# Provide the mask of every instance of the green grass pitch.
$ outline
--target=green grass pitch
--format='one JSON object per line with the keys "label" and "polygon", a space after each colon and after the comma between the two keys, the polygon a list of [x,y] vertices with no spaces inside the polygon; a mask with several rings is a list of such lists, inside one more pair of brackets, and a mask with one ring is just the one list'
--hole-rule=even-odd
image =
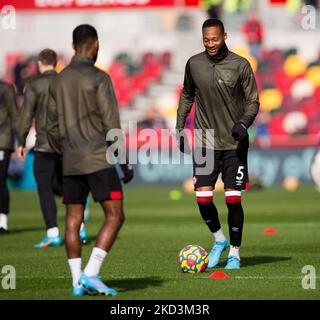
{"label": "green grass pitch", "polygon": [[[112,250],[106,259],[101,272],[102,277],[108,285],[122,291],[117,297],[84,297],[79,299],[233,299],[320,299],[320,283],[317,279],[317,289],[303,289],[301,284],[303,276],[301,269],[306,265],[313,265],[320,276],[320,257],[319,253],[320,235],[320,194],[311,187],[304,187],[293,193],[288,193],[279,188],[260,191],[251,191],[242,196],[245,210],[245,222],[243,242],[241,250],[241,270],[227,271],[228,279],[208,279],[212,271],[196,274],[183,274],[178,270],[177,259],[179,251],[185,246],[193,243],[203,246],[206,250],[210,250],[213,238],[200,216],[193,195],[183,193],[181,199],[174,201],[169,198],[169,188],[161,187],[136,188],[128,187],[125,193],[125,210],[127,219]],[[0,237],[0,271],[4,265],[13,265],[16,270],[16,290],[5,290],[0,286],[0,299],[71,299],[71,278],[64,247],[40,249],[34,249],[33,245],[41,239],[44,234],[43,224],[36,192],[16,192],[11,193],[11,213],[9,223],[11,235]],[[102,212],[98,204],[91,203],[91,219],[87,225],[91,242],[83,247],[83,265],[87,262],[97,233],[103,220]],[[227,213],[223,193],[217,193],[215,199],[225,233],[227,233]],[[60,229],[64,232],[64,208],[59,204],[59,217]],[[263,230],[270,227],[278,231],[278,235],[263,235]],[[227,253],[224,253],[217,271],[224,271]],[[5,275],[0,273],[0,279]]]}

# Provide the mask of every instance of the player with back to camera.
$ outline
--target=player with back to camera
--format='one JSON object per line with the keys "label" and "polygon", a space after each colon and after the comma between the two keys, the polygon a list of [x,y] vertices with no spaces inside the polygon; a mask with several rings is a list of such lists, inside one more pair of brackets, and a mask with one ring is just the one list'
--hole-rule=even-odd
{"label": "player with back to camera", "polygon": [[[55,51],[47,48],[41,51],[38,56],[37,61],[38,69],[40,74],[29,81],[24,89],[24,101],[20,116],[19,125],[19,145],[18,152],[20,160],[25,160],[26,150],[25,146],[27,137],[35,117],[36,135],[36,141],[34,151],[35,155],[34,164],[34,172],[42,214],[46,225],[46,235],[40,242],[35,245],[35,248],[39,248],[54,247],[62,245],[63,241],[59,231],[57,220],[57,206],[55,200],[55,195],[61,197],[62,193],[62,167],[61,156],[53,151],[48,142],[46,130],[46,116],[49,97],[49,88],[52,81],[57,75],[55,69],[57,62],[57,55]],[[82,242],[86,242],[88,237],[83,223],[82,225],[80,235]]]}
{"label": "player with back to camera", "polygon": [[8,223],[9,207],[10,197],[7,185],[8,168],[11,154],[14,149],[14,132],[16,131],[18,119],[18,110],[16,100],[14,87],[4,81],[0,81],[0,235],[5,235],[9,233]]}
{"label": "player with back to camera", "polygon": [[[47,117],[47,126],[49,142],[55,151],[63,155],[63,199],[67,209],[66,226],[66,249],[73,280],[73,286],[72,295],[77,296],[85,295],[89,291],[106,295],[116,295],[117,291],[106,286],[99,277],[100,269],[104,260],[111,248],[124,221],[123,200],[123,195],[121,182],[113,165],[106,160],[106,153],[107,147],[106,136],[110,129],[120,129],[119,111],[111,79],[107,74],[94,66],[96,61],[99,47],[98,37],[96,29],[89,25],[80,25],[73,30],[73,46],[75,54],[69,66],[64,69],[56,78],[51,87],[51,97]],[[82,272],[81,266],[82,262],[79,235],[79,230],[83,217],[83,210],[87,196],[90,190],[95,201],[100,203],[105,215],[105,221],[97,237],[96,244],[92,251],[89,261]],[[124,175],[123,182],[127,184],[133,177],[133,171],[130,165],[126,163],[120,165]]]}
{"label": "player with back to camera", "polygon": [[[223,23],[217,19],[208,19],[203,24],[202,29],[203,43],[206,50],[190,58],[186,64],[184,84],[179,103],[176,128],[179,132],[183,132],[186,119],[195,101],[195,129],[205,130],[214,129],[214,145],[196,147],[193,159],[194,165],[194,185],[196,193],[196,198],[201,215],[216,240],[209,254],[209,269],[218,265],[220,257],[223,251],[230,247],[226,269],[240,269],[240,250],[244,220],[244,214],[241,202],[241,191],[245,189],[248,181],[247,156],[249,144],[247,130],[253,122],[258,112],[259,102],[257,87],[252,68],[246,59],[230,51],[225,42],[227,38]],[[220,223],[217,209],[213,202],[213,191],[220,172],[224,183],[226,204],[228,208],[228,219],[230,242],[223,233]],[[206,160],[214,162],[213,170],[207,174],[198,174],[200,169],[203,165],[194,160],[197,152],[206,153]],[[185,153],[191,150],[186,139],[180,138],[178,142],[180,150]]]}

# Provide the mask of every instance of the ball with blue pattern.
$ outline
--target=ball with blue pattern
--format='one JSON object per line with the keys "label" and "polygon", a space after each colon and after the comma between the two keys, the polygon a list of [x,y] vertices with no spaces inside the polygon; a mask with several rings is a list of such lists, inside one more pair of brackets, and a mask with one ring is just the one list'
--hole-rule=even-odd
{"label": "ball with blue pattern", "polygon": [[180,268],[181,271],[185,273],[198,273],[203,272],[206,270],[208,263],[208,254],[205,249],[198,245],[191,244],[183,248],[180,252],[178,260],[178,264]]}

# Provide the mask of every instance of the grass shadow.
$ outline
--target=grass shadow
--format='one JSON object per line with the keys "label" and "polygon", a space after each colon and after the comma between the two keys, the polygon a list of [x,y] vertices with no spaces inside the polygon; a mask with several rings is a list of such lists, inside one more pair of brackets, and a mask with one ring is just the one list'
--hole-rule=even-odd
{"label": "grass shadow", "polygon": [[250,266],[262,264],[277,263],[275,262],[287,261],[292,259],[292,257],[286,257],[268,256],[254,256],[252,257],[245,257],[241,258],[241,266],[246,267],[246,266]]}
{"label": "grass shadow", "polygon": [[88,243],[93,242],[95,242],[97,238],[96,234],[95,236],[89,236],[88,239]]}
{"label": "grass shadow", "polygon": [[143,278],[133,278],[108,280],[104,281],[106,285],[112,288],[114,288],[121,292],[128,291],[135,291],[144,289],[150,287],[160,287],[164,281],[159,278],[151,277],[145,277]]}
{"label": "grass shadow", "polygon": [[17,228],[11,229],[10,227],[8,235],[14,234],[18,234],[23,233],[39,231],[44,231],[45,233],[45,227],[32,227],[28,228]]}
{"label": "grass shadow", "polygon": [[[283,261],[287,261],[292,259],[292,257],[286,257],[268,256],[254,256],[250,257],[241,257],[241,268],[243,268],[256,265],[274,263]],[[226,259],[224,263],[222,263],[220,262],[218,266],[219,267],[224,267],[226,263]]]}

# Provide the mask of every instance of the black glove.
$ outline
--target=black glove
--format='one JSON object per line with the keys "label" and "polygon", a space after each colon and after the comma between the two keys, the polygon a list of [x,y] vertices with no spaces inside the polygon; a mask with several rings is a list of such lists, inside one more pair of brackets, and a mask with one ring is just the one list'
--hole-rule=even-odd
{"label": "black glove", "polygon": [[133,167],[129,164],[122,164],[121,167],[122,171],[124,175],[124,177],[120,179],[123,181],[124,185],[125,184],[129,182],[133,179],[134,173]]}
{"label": "black glove", "polygon": [[237,141],[241,141],[248,137],[247,129],[245,125],[239,121],[240,122],[235,123],[231,131],[232,135],[233,138]]}
{"label": "black glove", "polygon": [[179,149],[182,153],[189,154],[191,153],[191,150],[189,145],[188,138],[184,132],[184,131],[181,132],[177,131],[176,142],[177,140],[177,145]]}

